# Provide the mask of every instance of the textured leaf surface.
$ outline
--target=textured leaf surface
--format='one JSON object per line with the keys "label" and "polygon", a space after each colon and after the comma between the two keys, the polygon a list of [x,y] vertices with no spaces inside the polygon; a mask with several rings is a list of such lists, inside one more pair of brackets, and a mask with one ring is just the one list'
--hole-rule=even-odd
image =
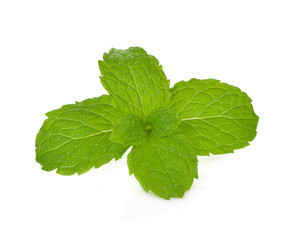
{"label": "textured leaf surface", "polygon": [[151,133],[152,136],[162,137],[163,136],[167,136],[174,132],[178,129],[178,125],[180,122],[180,118],[176,116],[175,111],[169,108],[160,108],[155,110],[145,119],[146,129],[151,129],[150,133]]}
{"label": "textured leaf surface", "polygon": [[115,103],[117,108],[127,113],[142,117],[146,116],[155,109],[162,107],[168,107],[170,95],[169,87],[169,83],[157,59],[152,56],[147,54],[142,48],[136,47],[132,47],[126,50],[111,49],[108,54],[105,53],[103,57],[103,61],[99,61],[99,65],[102,77],[101,76],[101,81],[106,90],[114,97]]}
{"label": "textured leaf surface", "polygon": [[115,122],[113,131],[112,132],[110,138],[110,140],[121,144],[125,146],[128,146],[140,144],[147,136],[147,133],[144,128],[143,121],[142,119],[136,116],[132,115],[126,115],[121,118]]}
{"label": "textured leaf surface", "polygon": [[182,197],[187,190],[189,190],[193,182],[193,178],[197,178],[197,158],[193,151],[191,142],[182,135],[175,134],[166,137],[158,138],[148,137],[142,145],[134,146],[128,157],[128,165],[130,174],[134,174],[136,178],[147,193],[150,190],[160,197],[167,199],[171,197]]}
{"label": "textured leaf surface", "polygon": [[50,171],[57,168],[57,173],[64,175],[71,175],[75,173],[81,174],[86,172],[93,167],[99,167],[114,158],[119,159],[126,150],[121,144],[110,142],[109,137],[113,128],[113,122],[120,117],[116,110],[112,107],[109,96],[104,95],[98,98],[89,99],[75,104],[66,105],[59,109],[46,113],[47,117],[36,138],[36,161],[41,164],[43,170]]}
{"label": "textured leaf surface", "polygon": [[179,126],[180,131],[193,142],[195,149],[197,155],[221,154],[233,152],[233,150],[242,148],[248,145],[256,136],[256,129],[258,121],[258,117],[255,113],[251,104],[251,100],[247,95],[238,88],[213,79],[202,80],[192,79],[186,82],[182,81],[177,83],[171,91],[172,95],[170,103],[170,107],[181,117],[181,122]]}

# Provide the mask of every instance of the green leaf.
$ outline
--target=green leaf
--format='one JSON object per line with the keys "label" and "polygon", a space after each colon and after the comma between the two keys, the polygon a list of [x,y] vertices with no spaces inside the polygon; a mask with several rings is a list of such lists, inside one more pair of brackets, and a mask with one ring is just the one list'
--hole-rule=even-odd
{"label": "green leaf", "polygon": [[198,178],[197,171],[197,158],[193,151],[191,142],[182,135],[176,133],[166,137],[158,138],[149,137],[140,145],[134,146],[128,156],[128,164],[130,175],[134,174],[136,178],[147,193],[150,190],[157,195],[168,200],[171,197],[182,197],[187,190],[189,190],[193,182],[193,178]]}
{"label": "green leaf", "polygon": [[49,171],[57,169],[57,173],[64,175],[82,174],[94,167],[97,168],[109,162],[114,158],[119,159],[129,147],[133,146],[128,156],[128,164],[130,175],[134,175],[146,192],[151,191],[162,198],[181,197],[193,185],[194,178],[198,178],[197,167],[197,155],[204,155],[229,153],[246,146],[255,138],[259,118],[254,112],[250,98],[238,88],[213,79],[202,80],[192,79],[187,82],[178,82],[174,87],[169,89],[169,82],[158,60],[139,47],[131,47],[126,50],[111,49],[109,53],[105,53],[99,63],[101,83],[110,95],[78,102],[47,113],[47,117],[36,138],[36,161],[42,165],[42,169]]}
{"label": "green leaf", "polygon": [[180,121],[180,118],[176,116],[174,110],[167,108],[160,108],[154,110],[148,117],[143,119],[134,115],[129,114],[124,116],[115,122],[113,130],[111,134],[110,140],[121,144],[127,146],[137,145],[143,142],[143,141],[148,135],[152,135],[154,137],[161,137],[169,135],[178,129],[178,125]]}
{"label": "green leaf", "polygon": [[102,77],[101,78],[101,82],[105,88],[114,99],[117,108],[126,113],[135,115],[141,117],[146,117],[155,109],[162,107],[168,107],[170,95],[169,87],[169,83],[157,59],[153,56],[147,54],[142,48],[136,47],[132,47],[126,50],[120,50],[112,48],[109,53],[105,53],[103,57],[103,61],[99,61],[99,66]]}
{"label": "green leaf", "polygon": [[126,115],[121,118],[115,122],[113,131],[112,131],[111,135],[110,140],[121,144],[129,147],[132,145],[136,145],[141,143],[147,136],[147,131],[145,131],[142,119],[136,116],[132,115]]}
{"label": "green leaf", "polygon": [[155,110],[145,119],[145,125],[147,130],[150,129],[149,133],[150,132],[152,136],[156,137],[160,137],[167,136],[174,132],[178,129],[178,125],[180,122],[180,118],[176,116],[175,111],[169,108],[160,108]]}
{"label": "green leaf", "polygon": [[171,91],[172,95],[171,99],[170,106],[182,120],[179,126],[180,131],[193,142],[196,154],[200,155],[221,154],[233,152],[233,150],[242,148],[249,145],[248,142],[253,140],[256,135],[256,129],[259,117],[254,112],[250,98],[238,88],[221,82],[218,80],[210,79],[204,80],[192,79],[186,82],[182,81],[177,83]]}
{"label": "green leaf", "polygon": [[57,168],[57,173],[64,175],[71,175],[75,173],[81,174],[86,172],[93,167],[97,168],[104,164],[108,163],[113,158],[119,159],[127,149],[121,145],[110,141],[109,137],[113,128],[113,122],[122,116],[112,106],[109,96],[104,95],[98,98],[89,99],[82,102],[77,102],[74,104],[66,105],[59,109],[46,113],[47,117],[36,138],[36,161],[42,165],[42,170],[51,171]]}

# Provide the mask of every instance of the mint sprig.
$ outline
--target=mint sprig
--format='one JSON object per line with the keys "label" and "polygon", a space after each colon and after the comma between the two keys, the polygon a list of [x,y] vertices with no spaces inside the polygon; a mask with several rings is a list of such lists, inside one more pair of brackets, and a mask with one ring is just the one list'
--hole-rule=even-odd
{"label": "mint sprig", "polygon": [[151,191],[163,198],[182,197],[186,191],[190,189],[194,178],[198,178],[197,169],[197,155],[221,154],[228,153],[246,146],[255,138],[258,117],[254,112],[250,98],[238,88],[214,79],[201,80],[195,79],[178,82],[173,88],[169,89],[170,84],[156,58],[146,53],[142,48],[132,47],[126,50],[111,49],[109,53],[105,53],[99,64],[102,84],[109,94],[64,106],[59,109],[46,113],[47,117],[36,138],[36,161],[41,164],[43,170],[51,171],[57,168],[56,172],[63,175],[82,174],[94,167],[97,168],[109,162],[114,158],[118,160],[131,145],[132,149],[128,156],[128,165],[130,173],[134,175],[146,192]]}

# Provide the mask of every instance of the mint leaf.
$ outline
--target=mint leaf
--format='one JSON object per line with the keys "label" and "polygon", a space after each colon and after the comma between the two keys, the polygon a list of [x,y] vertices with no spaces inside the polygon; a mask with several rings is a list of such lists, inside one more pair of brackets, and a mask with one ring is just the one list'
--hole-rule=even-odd
{"label": "mint leaf", "polygon": [[256,136],[256,129],[258,121],[258,117],[254,112],[250,98],[238,88],[213,79],[202,80],[192,79],[187,82],[182,81],[177,83],[172,90],[172,95],[170,103],[170,108],[172,108],[181,119],[179,127],[180,131],[193,142],[196,154],[201,155],[229,153],[236,149],[242,148],[248,145]]}
{"label": "mint leaf", "polygon": [[141,117],[146,117],[155,109],[162,107],[168,107],[170,95],[169,87],[169,83],[157,59],[152,56],[147,54],[142,48],[136,47],[132,47],[127,50],[120,50],[112,48],[109,53],[105,53],[103,57],[103,61],[99,61],[99,65],[102,76],[100,79],[104,87],[114,99],[116,107],[126,113],[135,115]]}
{"label": "mint leaf", "polygon": [[151,132],[150,130],[152,136],[157,137],[167,136],[169,135],[178,129],[178,125],[180,122],[180,118],[176,115],[174,110],[169,108],[161,108],[154,110],[145,120],[145,126],[147,130],[151,129]]}
{"label": "mint leaf", "polygon": [[75,173],[82,174],[86,172],[93,167],[97,168],[104,164],[108,163],[113,158],[119,159],[127,149],[121,145],[110,141],[109,139],[113,126],[113,122],[119,118],[120,114],[113,107],[108,96],[105,95],[98,98],[89,99],[75,104],[66,105],[59,109],[50,112],[46,114],[48,118],[44,123],[36,137],[36,161],[41,164],[43,170],[50,171],[57,168],[57,173],[64,175],[71,175]]}
{"label": "mint leaf", "polygon": [[143,189],[147,192],[150,190],[157,195],[168,200],[171,197],[182,197],[187,190],[189,190],[193,182],[193,178],[198,178],[197,171],[197,158],[193,151],[191,142],[182,135],[176,133],[166,137],[158,138],[149,137],[140,145],[134,146],[128,156],[128,164],[130,175],[134,174],[136,178],[140,183]]}
{"label": "mint leaf", "polygon": [[153,110],[149,116],[144,119],[133,115],[126,115],[121,118],[115,122],[113,130],[111,134],[110,140],[121,144],[126,146],[137,145],[143,142],[144,139],[150,135],[154,137],[161,137],[169,135],[178,129],[178,125],[180,121],[180,118],[176,116],[174,110],[167,108],[161,108]]}
{"label": "mint leaf", "polygon": [[110,95],[78,102],[47,113],[47,117],[36,138],[36,159],[46,171],[57,169],[57,173],[64,175],[81,174],[94,167],[99,167],[114,158],[118,160],[129,147],[133,146],[128,156],[129,175],[133,174],[146,192],[151,191],[163,198],[182,197],[186,191],[190,189],[194,178],[198,178],[197,169],[197,155],[204,155],[229,153],[246,146],[255,138],[258,118],[253,109],[250,98],[238,88],[214,79],[182,81],[176,84],[173,88],[169,89],[169,82],[155,57],[147,54],[141,47],[131,47],[126,50],[111,49],[99,63],[101,83]]}
{"label": "mint leaf", "polygon": [[110,139],[112,141],[122,144],[122,145],[130,147],[131,145],[135,145],[139,144],[146,138],[147,134],[144,127],[143,120],[140,118],[136,116],[132,115],[126,115],[121,118],[115,122],[113,131],[112,131]]}

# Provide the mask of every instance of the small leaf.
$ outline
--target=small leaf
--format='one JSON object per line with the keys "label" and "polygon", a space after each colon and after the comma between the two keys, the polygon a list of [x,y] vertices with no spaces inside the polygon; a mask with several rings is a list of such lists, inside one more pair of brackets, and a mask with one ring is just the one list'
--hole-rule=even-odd
{"label": "small leaf", "polygon": [[141,143],[147,135],[147,132],[144,127],[142,119],[133,115],[126,115],[121,118],[115,122],[113,131],[112,131],[111,135],[110,140],[121,144],[129,147],[132,145],[136,145]]}
{"label": "small leaf", "polygon": [[174,132],[178,129],[178,124],[180,123],[180,119],[177,115],[176,117],[175,111],[169,108],[161,108],[154,110],[145,120],[146,129],[151,129],[150,132],[152,136],[156,137],[160,137],[167,136]]}

